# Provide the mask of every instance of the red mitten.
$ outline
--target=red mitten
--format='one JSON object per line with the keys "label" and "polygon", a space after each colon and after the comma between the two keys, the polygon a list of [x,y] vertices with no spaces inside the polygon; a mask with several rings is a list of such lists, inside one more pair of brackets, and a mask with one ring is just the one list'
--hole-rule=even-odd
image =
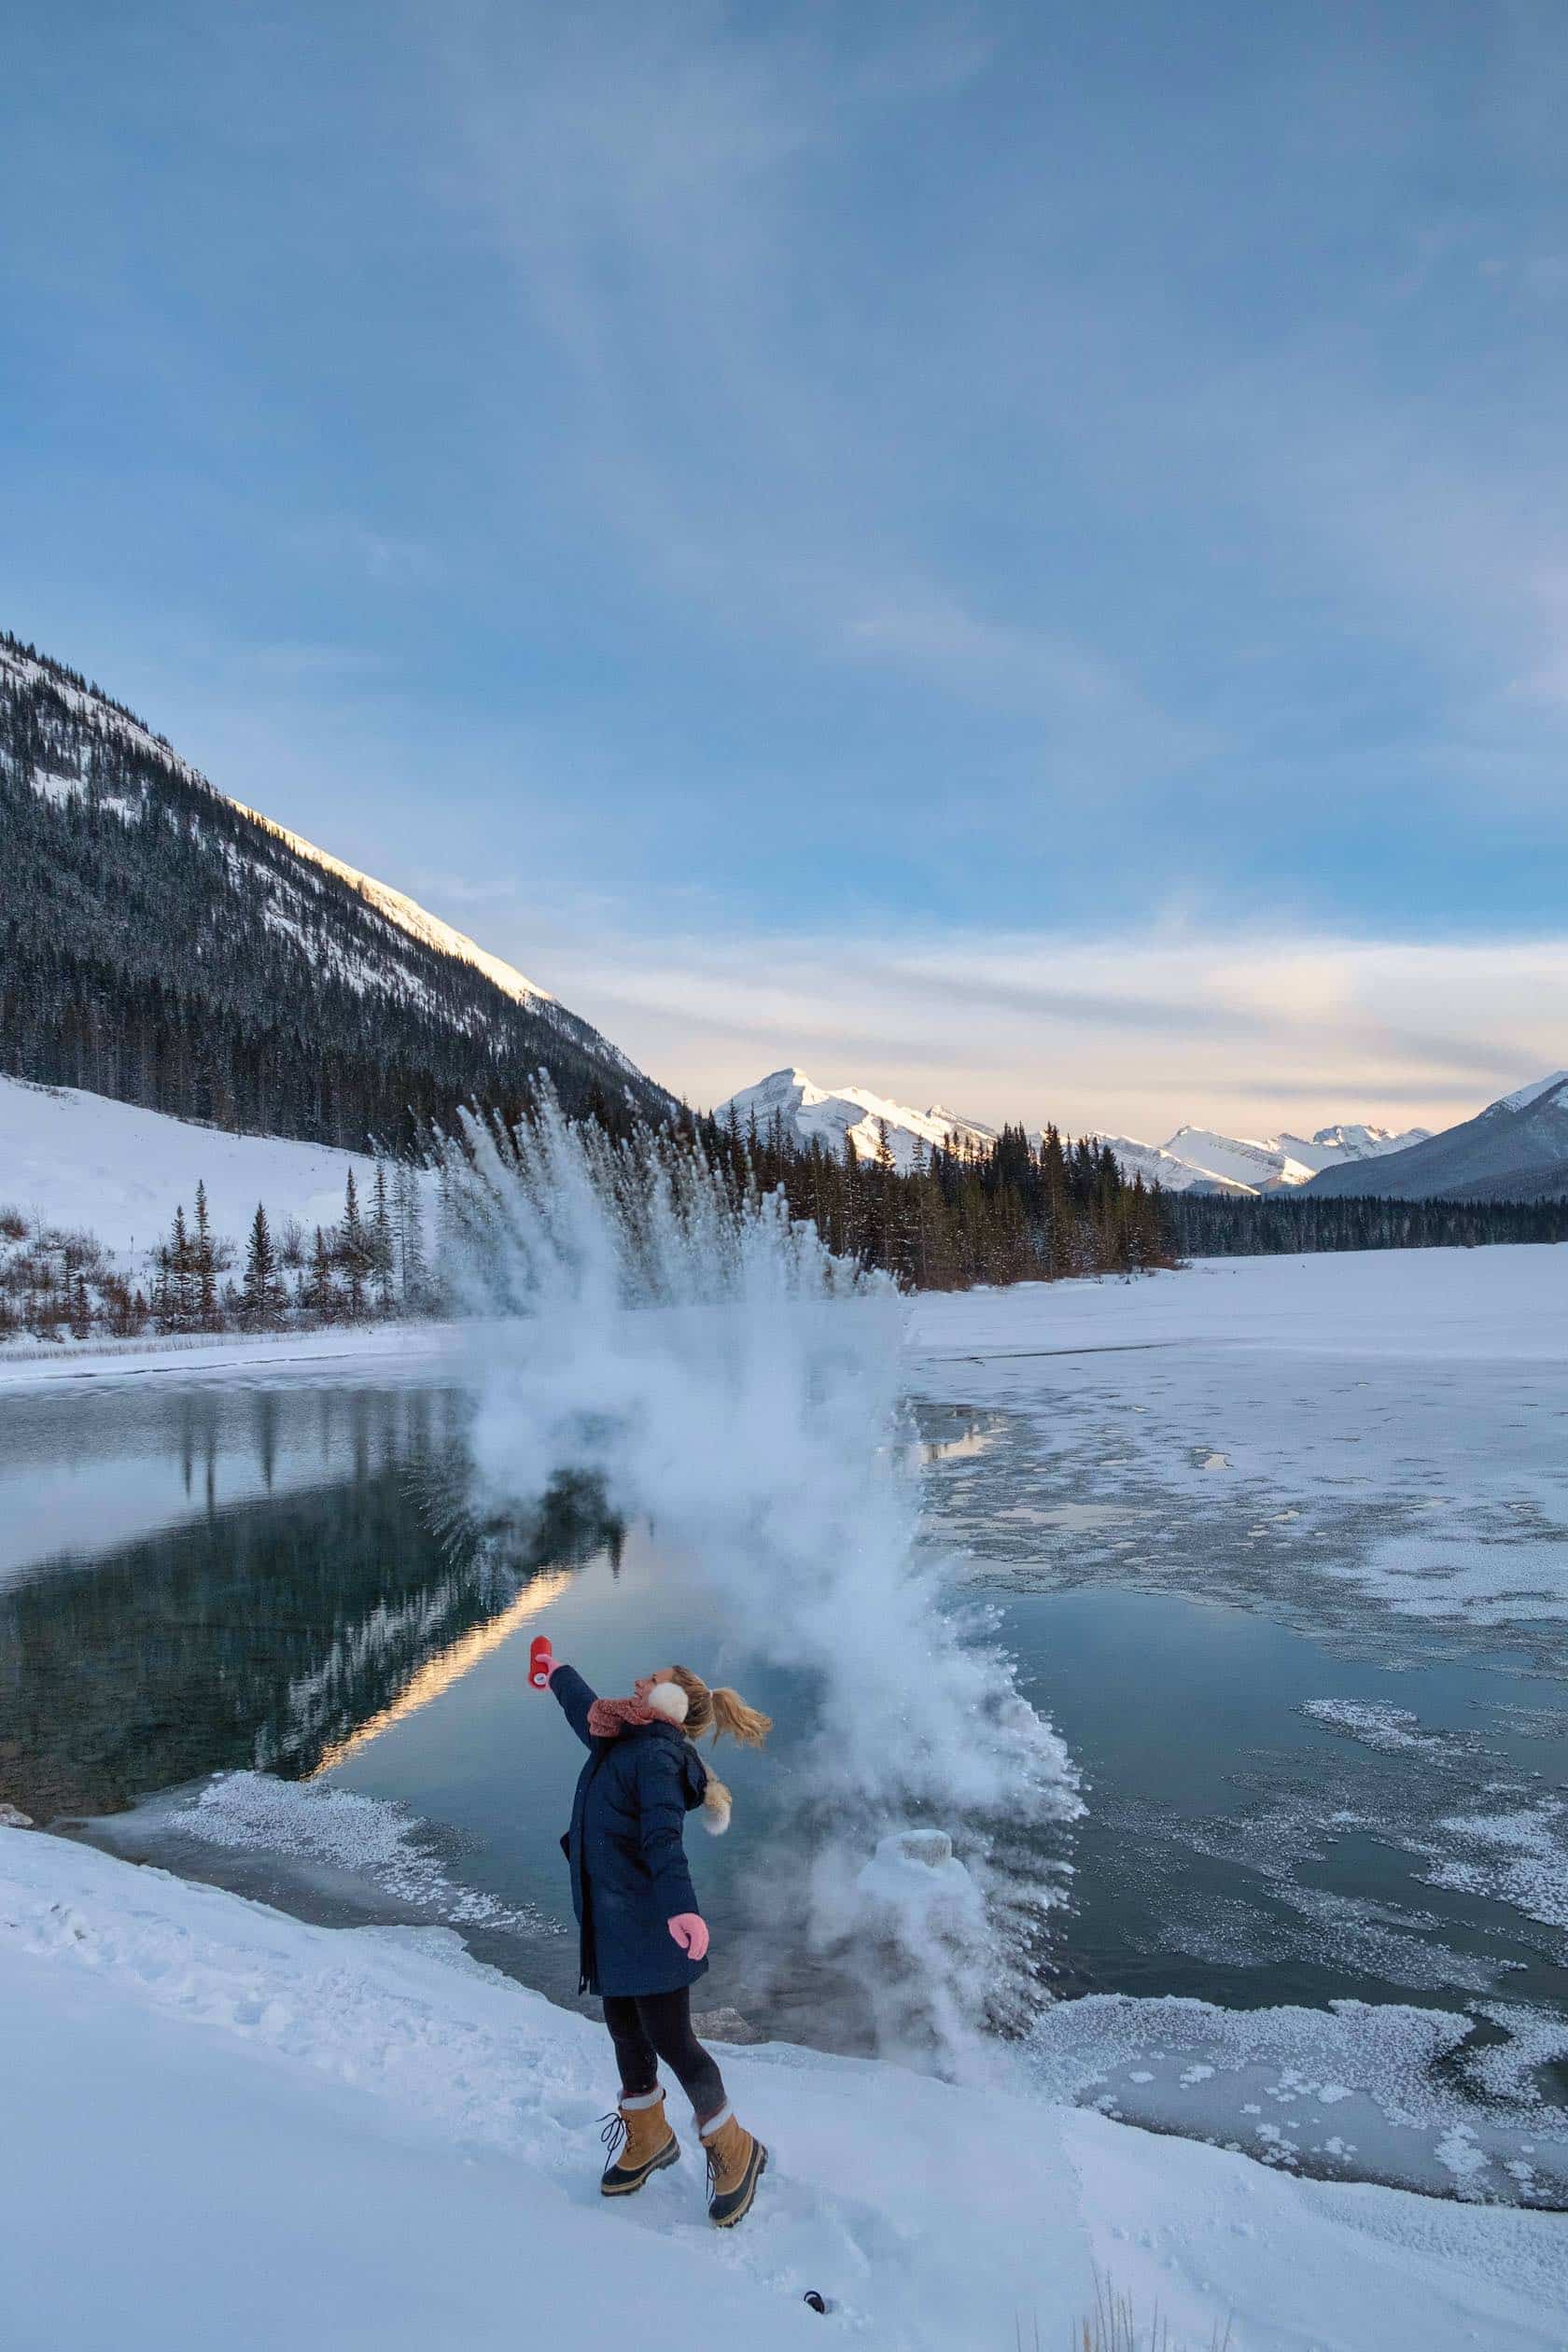
{"label": "red mitten", "polygon": [[530,1648],[529,1679],[532,1687],[540,1690],[547,1688],[557,1662],[553,1656],[550,1636],[540,1635],[534,1639]]}
{"label": "red mitten", "polygon": [[669,1919],[667,1923],[669,1932],[679,1947],[694,1961],[700,1961],[706,1956],[709,1944],[709,1932],[704,1920],[698,1914],[679,1914]]}

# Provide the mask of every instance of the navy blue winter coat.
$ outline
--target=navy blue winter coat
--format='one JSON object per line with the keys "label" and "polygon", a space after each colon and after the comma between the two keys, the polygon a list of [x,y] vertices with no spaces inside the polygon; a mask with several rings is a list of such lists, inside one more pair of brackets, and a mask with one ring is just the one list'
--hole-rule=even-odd
{"label": "navy blue winter coat", "polygon": [[690,1959],[669,1934],[668,1920],[698,1910],[683,1847],[684,1814],[701,1804],[708,1777],[702,1762],[678,1726],[663,1722],[623,1728],[615,1739],[594,1738],[587,1726],[595,1694],[574,1668],[558,1666],[549,1685],[573,1729],[591,1752],[577,1783],[569,1830],[561,1841],[570,1866],[574,1909],[580,1925],[581,1991],[613,1996],[666,1993],[689,1985],[707,1972],[707,1962]]}

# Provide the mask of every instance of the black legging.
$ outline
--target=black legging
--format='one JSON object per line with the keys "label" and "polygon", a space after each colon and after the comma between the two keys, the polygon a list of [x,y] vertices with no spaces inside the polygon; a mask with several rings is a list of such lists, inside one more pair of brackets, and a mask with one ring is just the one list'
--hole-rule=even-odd
{"label": "black legging", "polygon": [[657,2061],[662,2059],[679,2080],[700,2121],[720,2112],[727,2102],[722,2079],[715,2061],[694,2037],[691,2022],[689,1987],[671,1992],[631,1996],[604,1996],[604,2017],[615,2047],[624,2097],[645,2096],[657,2087]]}

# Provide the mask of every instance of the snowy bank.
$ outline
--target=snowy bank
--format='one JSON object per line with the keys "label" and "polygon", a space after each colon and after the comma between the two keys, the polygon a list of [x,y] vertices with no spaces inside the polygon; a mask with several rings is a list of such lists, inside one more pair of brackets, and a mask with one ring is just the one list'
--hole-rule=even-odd
{"label": "snowy bank", "polygon": [[[724,2056],[732,2091],[776,2152],[756,2213],[732,2239],[708,2229],[692,2154],[637,2198],[609,2207],[596,2196],[597,2121],[613,2092],[602,2030],[468,1961],[452,1939],[312,1928],[266,1909],[37,1833],[0,1828],[0,2032],[9,2124],[0,2147],[0,2323],[13,2352],[120,2352],[327,2342],[385,2352],[542,2344],[562,2352],[623,2340],[649,2324],[756,2348],[833,2341],[1006,2352],[1018,2316],[1056,2345],[1091,2298],[1094,2266],[1170,2324],[1172,2346],[1205,2346],[1229,2317],[1235,2352],[1442,2352],[1462,2346],[1561,2347],[1568,2296],[1568,2219],[1285,2178],[1223,2151],[1141,2134],[1099,2117],[779,2046]],[[836,2306],[820,2320],[801,2301],[811,2287]]]}
{"label": "snowy bank", "polygon": [[137,1256],[164,1237],[179,1202],[191,1213],[197,1181],[204,1182],[214,1230],[236,1243],[243,1239],[259,1199],[276,1227],[295,1218],[308,1233],[316,1224],[329,1227],[342,1214],[346,1177],[351,1169],[362,1189],[374,1183],[374,1163],[367,1155],[290,1139],[242,1134],[181,1119],[81,1089],[48,1087],[0,1075],[0,1205],[12,1205],[55,1227],[91,1231],[111,1253]]}
{"label": "snowy bank", "polygon": [[315,1330],[248,1335],[178,1336],[83,1345],[8,1346],[0,1351],[0,1392],[64,1389],[71,1385],[149,1377],[200,1381],[227,1377],[256,1382],[300,1377],[317,1384],[324,1379],[438,1379],[460,1364],[460,1336],[454,1324],[411,1321],[358,1327],[333,1325]]}

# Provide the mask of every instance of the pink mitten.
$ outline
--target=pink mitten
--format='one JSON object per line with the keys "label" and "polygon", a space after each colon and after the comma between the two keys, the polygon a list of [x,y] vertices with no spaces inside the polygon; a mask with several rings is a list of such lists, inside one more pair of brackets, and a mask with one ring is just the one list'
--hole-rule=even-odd
{"label": "pink mitten", "polygon": [[681,1949],[693,1960],[700,1961],[706,1956],[709,1943],[709,1932],[704,1920],[696,1913],[673,1916],[667,1923],[670,1934]]}

